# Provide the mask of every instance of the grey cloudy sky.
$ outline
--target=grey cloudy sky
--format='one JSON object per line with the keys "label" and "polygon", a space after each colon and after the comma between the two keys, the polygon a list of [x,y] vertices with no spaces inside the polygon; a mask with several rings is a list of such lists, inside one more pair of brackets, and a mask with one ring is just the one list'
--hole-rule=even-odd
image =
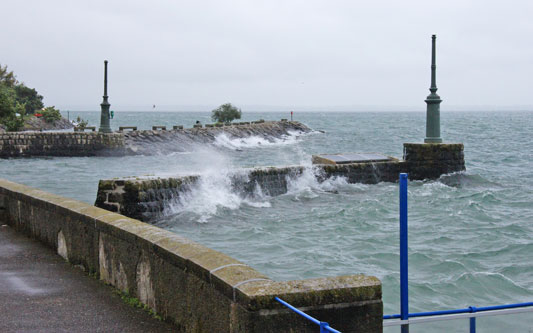
{"label": "grey cloudy sky", "polygon": [[112,110],[147,109],[154,103],[162,110],[209,109],[225,102],[231,102],[246,109],[321,109],[328,110],[401,109],[424,110],[423,98],[429,93],[431,33],[437,34],[437,81],[443,101],[442,108],[527,108],[532,105],[533,77],[533,1],[426,1],[292,1],[288,0],[208,1],[48,1],[2,0],[0,64],[7,64],[19,79],[45,96],[45,103],[64,109],[83,110],[98,110],[101,102],[104,58],[109,60],[109,91]]}

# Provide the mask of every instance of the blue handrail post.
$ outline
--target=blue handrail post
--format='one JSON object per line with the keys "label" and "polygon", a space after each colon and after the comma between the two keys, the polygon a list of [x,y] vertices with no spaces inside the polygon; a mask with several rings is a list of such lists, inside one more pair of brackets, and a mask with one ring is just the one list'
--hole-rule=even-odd
{"label": "blue handrail post", "polygon": [[[476,333],[476,317],[471,317],[469,321],[470,323],[470,333]],[[469,307],[471,313],[473,313],[477,312],[478,309],[476,307],[472,306]]]}
{"label": "blue handrail post", "polygon": [[320,322],[320,333],[328,333],[329,324],[326,322]]}
{"label": "blue handrail post", "polygon": [[[400,178],[399,182],[400,186],[400,257],[400,272],[401,304],[401,320],[408,320],[409,316],[408,295],[408,207],[407,203],[408,195],[407,191],[408,181],[408,175],[405,173],[400,173]],[[409,325],[407,324],[401,326],[401,333],[409,333]]]}

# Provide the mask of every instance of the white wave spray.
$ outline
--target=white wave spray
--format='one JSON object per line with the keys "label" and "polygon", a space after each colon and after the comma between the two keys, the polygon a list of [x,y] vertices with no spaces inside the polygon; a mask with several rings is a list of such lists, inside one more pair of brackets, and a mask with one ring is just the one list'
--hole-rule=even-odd
{"label": "white wave spray", "polygon": [[181,193],[178,199],[170,204],[165,211],[165,215],[170,215],[184,213],[192,213],[198,215],[198,222],[207,222],[209,218],[217,214],[218,209],[228,209],[232,210],[240,208],[244,204],[256,207],[270,207],[270,204],[258,185],[251,194],[243,196],[235,190],[232,181],[234,177],[247,177],[247,173],[241,170],[235,170],[227,157],[218,151],[206,148],[196,151],[197,163],[193,164],[200,176],[198,181],[190,187],[190,189]]}
{"label": "white wave spray", "polygon": [[288,135],[283,135],[279,138],[272,137],[268,138],[263,137],[259,136],[253,136],[242,138],[233,138],[229,136],[225,133],[220,134],[215,137],[214,146],[222,147],[233,150],[238,150],[252,148],[270,147],[274,146],[287,145],[294,144],[300,142],[300,138],[304,133],[300,132],[290,131]]}
{"label": "white wave spray", "polygon": [[297,200],[301,198],[313,198],[319,196],[318,192],[336,192],[341,186],[348,185],[348,183],[345,177],[332,177],[320,182],[317,177],[319,170],[312,166],[306,166],[301,174],[297,177],[287,177],[287,194],[294,195]]}

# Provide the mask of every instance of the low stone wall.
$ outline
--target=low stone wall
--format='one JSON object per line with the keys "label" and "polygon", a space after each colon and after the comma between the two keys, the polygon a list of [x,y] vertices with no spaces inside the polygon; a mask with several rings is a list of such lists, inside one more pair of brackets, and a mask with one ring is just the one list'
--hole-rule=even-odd
{"label": "low stone wall", "polygon": [[164,212],[166,206],[170,203],[179,199],[180,194],[188,192],[191,188],[198,180],[199,176],[185,176],[187,177],[169,178],[147,178],[143,179],[137,178],[131,178],[104,180],[99,181],[97,196],[95,206],[133,218],[144,221],[149,221],[154,219]]}
{"label": "low stone wall", "polygon": [[106,134],[91,132],[86,133],[80,132],[7,132],[0,135],[0,158],[42,156],[89,156],[102,155],[105,151],[114,150],[121,150],[124,146],[124,136],[118,133]]}
{"label": "low stone wall", "polygon": [[[404,160],[393,159],[389,161],[383,162],[340,164],[319,164],[308,168],[301,166],[258,168],[241,170],[229,175],[232,185],[232,190],[243,198],[254,194],[258,186],[263,194],[270,196],[280,195],[287,192],[288,182],[297,178],[305,172],[310,172],[320,182],[332,177],[344,177],[350,183],[375,184],[381,182],[397,182],[400,172],[407,172],[410,180],[438,179],[441,175],[465,170],[463,144],[404,144]],[[144,221],[151,221],[165,215],[168,207],[179,202],[181,196],[194,189],[200,179],[199,175],[170,178],[130,178],[103,180],[99,182],[95,206],[102,208]]]}
{"label": "low stone wall", "polygon": [[[129,217],[145,221],[152,221],[162,216],[170,205],[178,202],[183,195],[189,193],[197,184],[200,179],[200,175],[190,175],[192,176],[162,178],[146,177],[142,178],[136,177],[117,179],[103,180],[99,181],[95,206],[125,215]],[[305,169],[304,167],[297,166],[279,168],[271,167],[246,170],[230,175],[232,190],[244,197],[253,195],[259,185],[262,194],[270,196],[280,195],[287,192],[288,183],[289,179],[298,177]]]}
{"label": "low stone wall", "polygon": [[80,202],[0,179],[0,222],[9,224],[15,229],[41,241],[53,248],[70,263],[82,266],[88,273],[95,273],[102,280],[139,299],[164,318],[173,321],[179,331],[194,332],[316,332],[318,327],[282,306],[273,299],[277,296],[344,332],[381,332],[383,312],[380,281],[375,277],[359,275],[279,282],[273,281],[250,267],[232,258],[172,233],[130,218]]}
{"label": "low stone wall", "polygon": [[311,132],[310,128],[298,122],[276,121],[218,127],[185,129],[177,127],[171,130],[147,130],[111,133],[107,134],[91,132],[14,132],[0,133],[0,158],[43,156],[84,156],[107,155],[116,156],[140,154],[144,155],[163,154],[172,152],[189,151],[197,144],[211,144],[215,142],[216,136],[225,133],[231,138],[243,138],[253,136],[259,136],[268,140],[282,138],[292,132]]}

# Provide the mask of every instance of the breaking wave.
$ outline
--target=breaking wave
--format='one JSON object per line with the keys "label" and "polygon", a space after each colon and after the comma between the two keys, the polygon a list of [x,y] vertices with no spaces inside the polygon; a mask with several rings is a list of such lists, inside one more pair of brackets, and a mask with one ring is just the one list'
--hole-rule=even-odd
{"label": "breaking wave", "polygon": [[168,214],[180,214],[184,213],[188,214],[192,213],[198,216],[198,222],[204,223],[208,221],[210,217],[214,216],[219,209],[226,210],[234,210],[239,208],[243,205],[249,205],[255,207],[270,207],[270,203],[264,200],[264,197],[259,189],[249,196],[243,197],[234,189],[231,174],[228,172],[218,171],[206,172],[200,175],[199,181],[190,188],[190,190],[180,193],[179,197],[175,202],[171,203],[165,213]]}
{"label": "breaking wave", "polygon": [[302,172],[288,175],[275,182],[250,179],[250,170],[241,169],[236,171],[228,168],[224,170],[209,170],[201,173],[198,181],[183,192],[165,209],[164,215],[194,214],[195,220],[201,223],[208,222],[210,218],[218,214],[223,214],[228,210],[235,210],[245,206],[260,208],[272,208],[272,197],[266,193],[279,193],[292,196],[297,200],[308,198],[313,198],[324,192],[336,193],[344,186],[351,186],[344,177],[333,177],[320,182],[316,169],[312,167],[306,167]]}
{"label": "breaking wave", "polygon": [[307,133],[295,131],[289,131],[288,134],[284,134],[279,138],[273,137],[269,137],[253,136],[241,138],[233,138],[224,133],[217,135],[213,144],[218,147],[221,147],[233,150],[239,150],[253,148],[269,147],[273,146],[288,145],[295,144],[301,141],[301,136]]}
{"label": "breaking wave", "polygon": [[337,192],[340,187],[347,185],[349,185],[345,177],[336,177],[329,178],[321,182],[317,180],[318,173],[317,169],[313,167],[306,167],[302,173],[297,177],[287,179],[287,194],[294,195],[297,200],[302,196],[309,198],[317,197],[319,192]]}

